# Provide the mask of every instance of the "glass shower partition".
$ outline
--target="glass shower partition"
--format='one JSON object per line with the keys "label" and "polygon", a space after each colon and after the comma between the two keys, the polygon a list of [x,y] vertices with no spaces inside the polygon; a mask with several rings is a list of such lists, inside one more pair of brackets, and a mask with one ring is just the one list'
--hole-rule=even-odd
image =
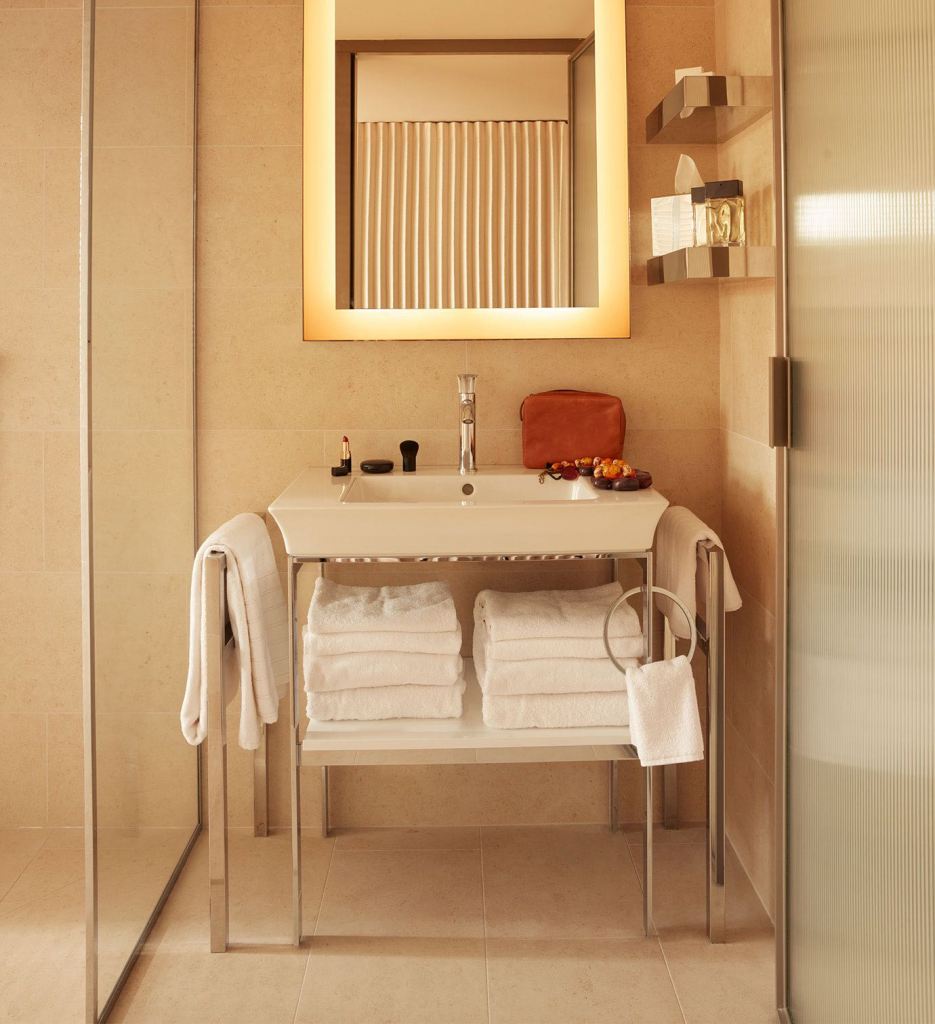
{"label": "glass shower partition", "polygon": [[88,891],[88,1022],[105,1018],[200,827],[198,752],[181,737],[178,712],[187,666],[189,577],[195,539],[194,360],[194,233],[196,5],[194,0],[166,5],[117,6],[85,0],[82,210],[82,428],[84,540],[87,885]]}
{"label": "glass shower partition", "polygon": [[930,1024],[935,1018],[935,686],[932,655],[935,617],[935,188],[935,7],[930,0],[909,0],[887,5],[858,0],[784,0],[788,305],[788,350],[792,363],[792,444],[787,454],[788,564],[787,802],[787,885],[780,923],[780,1003],[794,1024]]}

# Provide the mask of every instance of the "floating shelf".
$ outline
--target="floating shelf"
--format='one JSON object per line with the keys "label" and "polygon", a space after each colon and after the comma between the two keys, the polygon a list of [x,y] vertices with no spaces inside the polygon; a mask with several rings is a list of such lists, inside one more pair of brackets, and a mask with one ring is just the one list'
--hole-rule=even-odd
{"label": "floating shelf", "polygon": [[771,278],[775,276],[775,251],[773,247],[757,246],[707,247],[699,246],[678,250],[662,256],[651,258],[647,264],[647,279],[649,285],[668,284],[696,280],[762,278]]}
{"label": "floating shelf", "polygon": [[[770,76],[711,76],[689,75],[679,81],[646,118],[646,143],[685,143],[708,144],[726,141],[770,112],[772,108],[773,84]],[[688,117],[680,116],[687,110],[694,110]]]}

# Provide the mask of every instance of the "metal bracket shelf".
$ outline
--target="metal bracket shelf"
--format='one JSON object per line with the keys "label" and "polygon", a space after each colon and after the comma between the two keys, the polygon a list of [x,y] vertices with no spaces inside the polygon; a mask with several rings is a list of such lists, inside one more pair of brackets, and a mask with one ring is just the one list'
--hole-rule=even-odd
{"label": "metal bracket shelf", "polygon": [[[646,118],[646,143],[716,144],[727,141],[772,111],[773,79],[768,76],[711,76],[689,75],[679,81]],[[687,116],[681,116],[687,111],[693,111]]]}
{"label": "metal bracket shelf", "polygon": [[649,285],[667,284],[697,280],[762,278],[775,277],[775,249],[770,246],[734,246],[714,247],[698,246],[678,250],[664,255],[650,258],[647,263],[647,281]]}

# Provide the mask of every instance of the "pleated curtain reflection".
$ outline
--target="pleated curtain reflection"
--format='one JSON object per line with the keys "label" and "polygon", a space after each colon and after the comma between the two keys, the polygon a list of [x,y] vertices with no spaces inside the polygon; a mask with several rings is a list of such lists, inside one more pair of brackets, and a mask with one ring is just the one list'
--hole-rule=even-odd
{"label": "pleated curtain reflection", "polygon": [[355,234],[354,307],[359,308],[494,308],[567,306],[569,301],[569,189],[568,126],[564,121],[486,121],[482,122],[364,122],[357,125],[355,168]]}

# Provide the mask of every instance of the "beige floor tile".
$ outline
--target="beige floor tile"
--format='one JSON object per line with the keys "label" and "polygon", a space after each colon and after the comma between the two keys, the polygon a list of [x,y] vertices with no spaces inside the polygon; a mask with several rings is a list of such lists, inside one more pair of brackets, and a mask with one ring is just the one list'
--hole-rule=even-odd
{"label": "beige floor tile", "polygon": [[66,898],[74,892],[83,892],[83,851],[77,847],[46,845],[38,851],[8,890],[0,903],[0,921],[10,920],[24,909],[44,901],[55,902],[60,895],[63,902],[67,902]]}
{"label": "beige floor tile", "polygon": [[295,1019],[297,1024],[478,1024],[488,1022],[484,941],[480,939],[399,938],[393,937],[335,937],[312,940],[307,972]]}
{"label": "beige floor tile", "polygon": [[[654,846],[690,843],[704,843],[706,839],[706,829],[702,826],[691,826],[674,829],[667,829],[656,825],[653,835]],[[640,826],[633,826],[627,825],[624,831],[628,844],[641,847],[643,843],[644,829]]]}
{"label": "beige floor tile", "polygon": [[642,897],[624,836],[596,826],[589,828],[488,829],[483,831],[484,887],[488,938],[546,938],[555,939],[608,938],[635,938],[642,935]]}
{"label": "beige floor tile", "polygon": [[18,931],[15,941],[7,941],[8,936],[0,934],[0,1018],[7,1024],[81,1024],[84,1020],[84,991],[85,969],[83,947],[74,944],[66,950],[58,937],[50,935],[37,940],[30,938],[24,939]]}
{"label": "beige floor tile", "polygon": [[338,849],[335,853],[326,884],[315,936],[392,936],[412,938],[483,938],[484,932],[480,852],[475,851],[343,851]]}
{"label": "beige floor tile", "polygon": [[222,955],[181,950],[143,953],[109,1020],[125,1024],[255,1024],[260,1021],[276,1024],[286,1024],[292,1020],[304,975],[308,950],[288,947],[274,949],[253,947],[235,950]]}
{"label": "beige floor tile", "polygon": [[627,941],[510,939],[488,941],[488,960],[491,1024],[648,1024],[682,1024],[683,1020],[658,942],[645,939]]}
{"label": "beige floor tile", "polygon": [[336,834],[338,851],[353,850],[479,850],[481,845],[480,828],[403,828],[389,829],[355,829],[339,830]]}
{"label": "beige floor tile", "polygon": [[[291,942],[292,915],[290,834],[284,832],[258,838],[247,832],[236,831],[229,833],[230,897],[230,943],[235,944]],[[151,953],[182,952],[202,953],[209,949],[207,842],[203,836],[198,842],[161,917],[147,942],[146,951]],[[313,931],[334,841],[303,836],[303,923],[306,933]]]}
{"label": "beige floor tile", "polygon": [[687,1024],[773,1024],[777,1018],[774,988],[774,941],[769,933],[758,937],[730,941],[725,944],[711,945],[703,938],[690,938],[662,942],[669,969]]}
{"label": "beige floor tile", "polygon": [[47,832],[43,829],[5,829],[0,829],[0,901],[9,890],[36,856],[47,841]]}
{"label": "beige floor tile", "polygon": [[[707,861],[707,849],[704,843],[671,843],[654,847],[654,920],[665,945],[671,939],[691,939],[706,940],[706,901],[705,872]],[[770,934],[773,926],[732,848],[728,847],[728,854],[725,868],[728,942],[739,942]],[[642,856],[640,847],[631,847],[636,873],[642,881]]]}

